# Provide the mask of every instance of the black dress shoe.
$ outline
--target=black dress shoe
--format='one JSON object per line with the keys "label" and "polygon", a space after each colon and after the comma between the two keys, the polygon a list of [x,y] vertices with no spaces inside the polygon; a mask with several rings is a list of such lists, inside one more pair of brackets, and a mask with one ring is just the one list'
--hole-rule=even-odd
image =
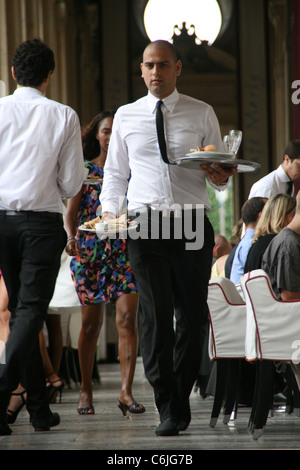
{"label": "black dress shoe", "polygon": [[190,423],[190,418],[189,420],[181,419],[178,423],[178,430],[181,431],[185,431],[188,427]]}
{"label": "black dress shoe", "polygon": [[190,409],[189,400],[185,401],[181,405],[178,416],[177,415],[178,427],[179,431],[183,431],[187,429],[190,423],[191,419],[191,413]]}
{"label": "black dress shoe", "polygon": [[32,423],[34,428],[36,432],[50,431],[50,428],[55,426],[59,425],[60,421],[60,417],[58,413],[51,413],[48,420],[44,421],[44,420],[40,422],[36,422]]}
{"label": "black dress shoe", "polygon": [[9,435],[13,432],[12,431],[11,429],[6,422],[0,422],[0,436]]}
{"label": "black dress shoe", "polygon": [[155,433],[158,436],[175,436],[179,434],[179,432],[176,420],[172,418],[167,418],[156,428]]}

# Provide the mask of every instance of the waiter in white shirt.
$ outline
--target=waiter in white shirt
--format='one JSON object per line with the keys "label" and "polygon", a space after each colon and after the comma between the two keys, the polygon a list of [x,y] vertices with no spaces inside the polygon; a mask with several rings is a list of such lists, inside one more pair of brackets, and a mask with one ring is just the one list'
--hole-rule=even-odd
{"label": "waiter in white shirt", "polygon": [[70,198],[79,192],[84,176],[84,169],[79,118],[71,108],[46,98],[44,94],[55,66],[54,55],[51,49],[38,39],[25,41],[17,48],[13,61],[12,74],[17,83],[17,90],[11,95],[0,99],[0,265],[9,296],[9,310],[11,314],[11,330],[6,344],[5,363],[0,365],[0,435],[8,435],[12,431],[6,421],[6,409],[11,393],[21,382],[27,393],[27,407],[32,425],[36,431],[45,431],[59,423],[59,415],[50,411],[46,389],[45,373],[40,353],[38,335],[43,326],[48,306],[53,293],[61,255],[66,243],[66,234],[63,227],[62,210],[62,198]]}
{"label": "waiter in white shirt", "polygon": [[283,160],[279,167],[262,178],[252,185],[248,199],[255,197],[262,197],[269,198],[274,195],[280,193],[295,196],[294,182],[300,179],[300,140],[294,140],[289,142],[283,154]]}
{"label": "waiter in white shirt", "polygon": [[[194,210],[189,211],[189,216],[196,217],[196,206],[202,206],[206,211],[210,208],[206,185],[206,176],[216,189],[225,188],[228,178],[235,170],[228,172],[219,167],[215,169],[205,166],[205,171],[187,169],[172,164],[175,158],[182,157],[193,148],[214,144],[217,150],[223,150],[218,121],[212,108],[201,101],[179,94],[176,88],[176,81],[181,72],[182,65],[173,46],[165,41],[156,41],[146,47],[141,66],[142,76],[148,89],[148,94],[134,103],[123,106],[116,112],[105,169],[101,199],[103,218],[114,217],[119,213],[122,197],[127,194],[129,213],[147,210],[150,225],[155,218],[153,207],[162,208],[193,206]],[[158,436],[177,435],[179,431],[187,428],[191,420],[189,396],[199,370],[202,348],[208,320],[206,298],[211,268],[214,233],[206,215],[203,219],[204,245],[202,249],[187,249],[185,232],[179,240],[174,236],[167,239],[160,235],[157,239],[138,237],[138,239],[128,238],[128,245],[130,261],[138,281],[140,299],[142,311],[142,334],[141,343],[146,376],[154,390],[155,399],[160,418],[160,424],[155,431]],[[160,149],[156,132],[156,109],[159,100],[163,100],[162,109],[166,136],[167,158]],[[160,212],[160,223],[165,215],[171,226],[176,223],[176,214],[165,209]],[[173,327],[174,309],[176,321],[176,334]],[[181,210],[179,216],[183,218],[188,216]]]}

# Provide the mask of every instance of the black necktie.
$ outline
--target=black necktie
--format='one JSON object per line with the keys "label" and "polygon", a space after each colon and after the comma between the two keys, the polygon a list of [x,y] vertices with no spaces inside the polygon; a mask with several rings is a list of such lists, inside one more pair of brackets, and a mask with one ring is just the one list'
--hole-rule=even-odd
{"label": "black necktie", "polygon": [[293,189],[293,181],[288,181],[287,184],[287,192],[286,190],[287,195],[292,195]]}
{"label": "black necktie", "polygon": [[156,111],[156,124],[158,140],[160,150],[163,161],[167,164],[171,164],[168,159],[167,154],[166,148],[166,144],[164,132],[164,127],[163,116],[161,108],[161,105],[164,103],[161,100],[157,102]]}

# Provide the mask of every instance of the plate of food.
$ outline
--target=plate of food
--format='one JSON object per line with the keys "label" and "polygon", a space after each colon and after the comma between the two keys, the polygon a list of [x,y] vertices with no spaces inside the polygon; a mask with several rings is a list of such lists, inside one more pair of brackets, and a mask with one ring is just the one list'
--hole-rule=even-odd
{"label": "plate of food", "polygon": [[94,176],[90,176],[92,177],[86,177],[88,178],[84,179],[83,184],[90,185],[94,185],[98,184],[103,181],[103,179],[99,177],[98,178]]}
{"label": "plate of food", "polygon": [[238,173],[253,172],[260,168],[260,164],[250,161],[235,158],[235,154],[222,152],[215,152],[215,145],[209,145],[204,148],[198,147],[195,149],[191,149],[189,153],[182,157],[175,160],[176,164],[182,167],[192,169],[202,169],[201,166],[203,164],[210,164],[213,168],[216,164],[220,166],[225,169],[236,168]]}
{"label": "plate of food", "polygon": [[230,159],[234,158],[234,154],[231,154],[223,152],[200,151],[194,151],[185,155],[186,158],[195,159],[201,158],[202,159],[212,159],[219,160]]}
{"label": "plate of food", "polygon": [[92,219],[86,222],[77,228],[81,231],[90,231],[95,232],[96,230],[96,226],[95,228],[96,223],[100,223],[101,221],[100,215],[94,219]]}
{"label": "plate of food", "polygon": [[84,231],[96,233],[100,237],[106,236],[112,238],[118,236],[125,235],[126,233],[136,229],[138,224],[133,221],[129,221],[126,214],[124,214],[120,217],[115,219],[109,219],[105,222],[101,222],[101,218],[99,216],[96,218],[84,223],[84,224],[79,227],[79,230]]}

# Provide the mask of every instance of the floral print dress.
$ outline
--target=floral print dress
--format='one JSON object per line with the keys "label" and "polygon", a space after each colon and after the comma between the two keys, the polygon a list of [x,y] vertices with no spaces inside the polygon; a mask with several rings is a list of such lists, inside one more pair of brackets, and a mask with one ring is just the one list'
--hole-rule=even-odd
{"label": "floral print dress", "polygon": [[[70,265],[72,277],[79,300],[81,305],[85,305],[112,301],[124,294],[137,293],[137,284],[129,262],[127,247],[125,240],[107,238],[102,240],[98,238],[96,234],[91,232],[77,230],[76,238],[80,247],[80,254],[72,258]],[[101,191],[103,174],[103,169],[89,161],[85,161],[85,166],[88,168],[90,177],[100,177],[99,184],[88,184],[84,185],[82,198],[77,216],[77,225],[78,227],[87,221],[96,218],[100,212],[100,205],[99,196]]]}

